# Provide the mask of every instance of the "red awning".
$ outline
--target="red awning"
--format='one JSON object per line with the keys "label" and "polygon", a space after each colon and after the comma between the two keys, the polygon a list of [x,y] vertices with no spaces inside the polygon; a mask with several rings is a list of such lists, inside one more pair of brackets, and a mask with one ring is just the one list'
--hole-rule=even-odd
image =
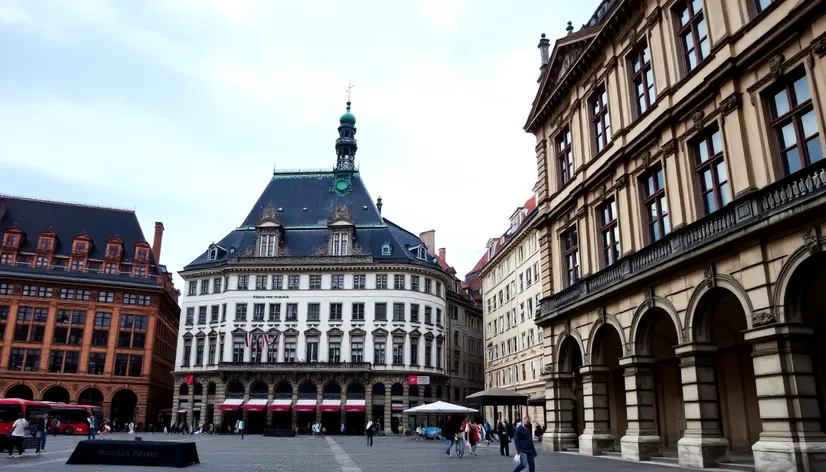
{"label": "red awning", "polygon": [[250,399],[243,407],[244,411],[263,411],[266,409],[268,401],[265,399]]}
{"label": "red awning", "polygon": [[289,411],[293,400],[284,400],[276,399],[270,404],[268,408],[270,412],[284,412]]}
{"label": "red awning", "polygon": [[297,412],[311,412],[315,411],[316,407],[316,400],[299,400],[296,404],[293,409]]}
{"label": "red awning", "polygon": [[345,412],[365,412],[365,400],[353,400],[347,399],[345,406]]}
{"label": "red awning", "polygon": [[323,400],[318,409],[322,412],[333,412],[340,411],[341,407],[341,400]]}
{"label": "red awning", "polygon": [[226,399],[222,404],[218,405],[218,411],[235,411],[241,408],[244,399]]}

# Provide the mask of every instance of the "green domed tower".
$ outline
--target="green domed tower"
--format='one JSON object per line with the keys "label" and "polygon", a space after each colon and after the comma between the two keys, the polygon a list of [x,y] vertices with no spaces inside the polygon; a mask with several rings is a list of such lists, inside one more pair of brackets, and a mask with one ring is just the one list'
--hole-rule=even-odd
{"label": "green domed tower", "polygon": [[336,170],[355,170],[355,165],[354,160],[357,149],[357,142],[355,138],[356,128],[355,126],[356,120],[355,116],[351,113],[351,102],[347,101],[346,111],[340,118],[340,125],[338,128],[339,136],[335,144],[337,156],[337,161]]}

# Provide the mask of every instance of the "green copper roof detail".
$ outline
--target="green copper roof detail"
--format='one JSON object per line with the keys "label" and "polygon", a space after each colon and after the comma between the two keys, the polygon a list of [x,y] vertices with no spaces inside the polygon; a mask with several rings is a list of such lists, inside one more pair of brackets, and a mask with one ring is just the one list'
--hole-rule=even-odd
{"label": "green copper roof detail", "polygon": [[346,111],[340,118],[340,124],[345,125],[343,124],[356,125],[356,119],[354,115],[350,111],[351,107],[351,103],[349,100],[347,103]]}

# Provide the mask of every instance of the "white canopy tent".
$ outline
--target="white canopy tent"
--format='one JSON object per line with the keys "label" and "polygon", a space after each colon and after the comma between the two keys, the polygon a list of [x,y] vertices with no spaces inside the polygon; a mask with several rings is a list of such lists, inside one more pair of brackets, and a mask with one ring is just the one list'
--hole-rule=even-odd
{"label": "white canopy tent", "polygon": [[478,413],[478,410],[441,401],[437,401],[432,403],[420,405],[403,411],[406,413],[432,413],[451,414],[474,413]]}

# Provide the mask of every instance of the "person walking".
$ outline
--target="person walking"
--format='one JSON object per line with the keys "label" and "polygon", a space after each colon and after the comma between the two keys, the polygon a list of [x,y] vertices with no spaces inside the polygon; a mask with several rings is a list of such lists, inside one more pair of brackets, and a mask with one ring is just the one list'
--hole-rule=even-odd
{"label": "person walking", "polygon": [[134,425],[133,421],[129,420],[131,421],[128,424],[128,434],[133,435],[134,435]]}
{"label": "person walking", "polygon": [[508,427],[506,421],[501,418],[497,426],[497,432],[499,437],[500,451],[500,455],[506,456],[510,455],[509,451],[509,447],[510,439],[508,435]]}
{"label": "person walking", "polygon": [[56,437],[60,429],[60,417],[56,415],[53,419],[52,430],[53,436]]}
{"label": "person walking", "polygon": [[87,440],[92,440],[96,439],[97,427],[96,418],[90,413],[87,419],[88,425]]}
{"label": "person walking", "polygon": [[13,449],[16,447],[18,451],[18,457],[22,457],[24,450],[24,438],[29,425],[27,421],[24,418],[22,412],[18,414],[17,420],[12,425],[11,441],[9,441],[9,458],[14,458]]}
{"label": "person walking", "polygon": [[490,441],[493,435],[493,431],[490,424],[486,419],[484,423],[485,437],[486,443],[489,447]]}
{"label": "person walking", "polygon": [[340,426],[340,436],[343,436],[345,431],[345,424],[342,422]]}
{"label": "person walking", "polygon": [[45,448],[47,436],[47,431],[48,415],[40,415],[36,417],[34,427],[35,436],[38,440],[36,449],[34,454],[38,454],[41,452],[46,452]]}
{"label": "person walking", "polygon": [[369,419],[365,429],[366,434],[367,438],[367,446],[369,447],[373,447],[374,421],[371,419]]}
{"label": "person walking", "polygon": [[536,452],[532,436],[530,416],[525,415],[521,424],[518,425],[515,430],[513,440],[516,450],[516,454],[519,458],[519,464],[515,467],[513,472],[519,472],[527,467],[530,472],[535,472],[535,460]]}
{"label": "person walking", "polygon": [[446,453],[449,458],[451,455],[451,450],[453,445],[455,441],[456,432],[451,420],[450,417],[447,417],[444,422],[442,426],[442,436],[446,443]]}
{"label": "person walking", "polygon": [[244,438],[244,433],[245,423],[243,420],[239,420],[238,425],[238,431],[241,437],[241,440],[245,439]]}

